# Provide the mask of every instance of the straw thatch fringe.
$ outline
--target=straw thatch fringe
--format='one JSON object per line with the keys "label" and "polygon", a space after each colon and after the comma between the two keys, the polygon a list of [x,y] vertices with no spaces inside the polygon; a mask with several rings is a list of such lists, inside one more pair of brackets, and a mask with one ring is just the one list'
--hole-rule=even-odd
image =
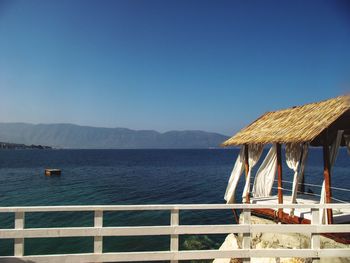
{"label": "straw thatch fringe", "polygon": [[231,138],[225,141],[222,145],[225,146],[230,146],[246,144],[255,144],[260,143],[264,144],[273,143],[285,143],[306,142],[310,142],[315,138],[347,111],[350,109],[350,94],[319,102],[272,112],[268,112],[243,129]]}

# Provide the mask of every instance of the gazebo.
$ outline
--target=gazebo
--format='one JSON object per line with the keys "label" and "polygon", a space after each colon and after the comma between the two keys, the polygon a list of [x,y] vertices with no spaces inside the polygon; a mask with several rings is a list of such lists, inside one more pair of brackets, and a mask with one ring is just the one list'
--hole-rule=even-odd
{"label": "gazebo", "polygon": [[[308,202],[307,198],[302,197],[297,199],[298,190],[302,192],[304,179],[304,168],[310,146],[323,147],[323,184],[319,203],[332,203],[331,181],[332,177],[331,171],[340,146],[350,146],[350,95],[345,95],[323,101],[266,113],[223,143],[222,146],[242,146],[230,177],[225,196],[227,203],[235,203],[235,191],[241,174],[245,171],[245,177],[246,181],[242,197],[244,203],[266,203],[271,202],[284,203]],[[257,213],[287,223],[309,223],[308,213],[304,211],[261,209]],[[292,192],[290,196],[284,195],[281,157],[283,144],[285,153],[287,164],[294,172]],[[350,209],[334,216],[331,208],[321,214],[323,223],[332,224],[335,218],[339,222],[350,222]],[[258,170],[255,177],[252,190],[250,181],[252,167],[257,164],[265,146],[271,146],[269,151]],[[271,191],[275,178],[277,172],[277,196],[272,196]]]}

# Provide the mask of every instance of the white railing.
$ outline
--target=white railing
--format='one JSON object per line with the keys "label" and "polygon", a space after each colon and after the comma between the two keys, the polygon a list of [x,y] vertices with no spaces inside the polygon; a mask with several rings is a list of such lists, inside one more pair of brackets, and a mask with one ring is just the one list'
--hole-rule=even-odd
{"label": "white railing", "polygon": [[[318,259],[324,257],[350,257],[350,248],[334,249],[320,249],[320,233],[350,233],[350,224],[332,225],[320,225],[319,220],[319,210],[327,208],[338,209],[350,208],[350,204],[288,204],[278,205],[236,204],[229,205],[223,204],[189,204],[187,205],[125,205],[69,206],[45,206],[23,207],[0,207],[0,213],[15,213],[15,229],[0,229],[0,239],[14,239],[14,256],[0,256],[0,262],[95,262],[166,261],[177,262],[181,260],[211,259],[218,258],[243,258],[246,263],[253,257],[298,257]],[[51,237],[94,237],[94,252],[81,254],[24,255],[24,238],[47,238]],[[89,211],[94,212],[94,227],[31,228],[25,228],[25,212],[59,212],[61,211]],[[170,235],[170,251],[103,253],[103,236],[149,236]],[[158,211],[167,209],[171,213],[169,226],[103,227],[103,211]],[[235,249],[227,251],[217,250],[179,250],[179,235],[196,234],[227,234],[230,233],[239,233],[243,235],[242,249]],[[312,221],[310,225],[250,224],[251,209],[269,208],[276,209],[280,208],[311,209],[312,215]],[[251,235],[258,232],[293,233],[311,234],[311,248],[301,249],[251,249]],[[179,225],[179,219],[180,211],[187,210],[223,210],[225,209],[242,209],[243,217],[243,224],[213,225]]]}

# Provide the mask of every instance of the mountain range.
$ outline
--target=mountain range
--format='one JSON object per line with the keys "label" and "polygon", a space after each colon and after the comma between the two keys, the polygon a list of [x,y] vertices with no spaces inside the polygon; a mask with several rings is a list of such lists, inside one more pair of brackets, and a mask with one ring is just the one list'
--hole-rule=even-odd
{"label": "mountain range", "polygon": [[60,148],[97,149],[135,149],[158,148],[167,148],[171,149],[178,148],[204,148],[219,147],[222,142],[229,137],[221,134],[196,130],[180,131],[171,131],[162,133],[152,130],[135,130],[124,128],[107,128],[83,126],[72,124],[40,124],[18,123],[0,123],[0,141],[30,145],[43,145]]}

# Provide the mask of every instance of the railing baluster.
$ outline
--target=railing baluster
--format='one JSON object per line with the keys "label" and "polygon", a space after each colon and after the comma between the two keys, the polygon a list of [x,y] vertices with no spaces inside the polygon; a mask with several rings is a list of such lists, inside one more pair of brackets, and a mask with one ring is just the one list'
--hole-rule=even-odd
{"label": "railing baluster", "polygon": [[[314,250],[319,250],[320,248],[320,237],[319,233],[312,233],[311,236],[311,249]],[[313,226],[317,225],[315,226],[319,225],[320,221],[319,213],[320,209],[318,208],[313,208],[311,209],[312,217],[311,223]],[[316,263],[320,262],[320,258],[313,258],[311,262]]]}
{"label": "railing baluster", "polygon": [[[24,254],[24,238],[15,238],[14,241],[14,256],[19,257],[23,256]],[[24,219],[25,215],[24,212],[15,212],[15,229],[24,229]]]}
{"label": "railing baluster", "polygon": [[[243,233],[242,248],[250,250],[251,246],[251,234],[249,230],[249,233]],[[244,209],[243,212],[243,224],[246,225],[250,225],[251,219],[251,213],[250,209]],[[242,259],[244,263],[249,262],[250,262],[250,255],[248,258],[244,258]]]}
{"label": "railing baluster", "polygon": [[[301,226],[288,224],[284,226],[278,225],[251,225],[251,209],[259,209],[264,207],[250,204],[220,205],[203,204],[205,205],[155,205],[133,206],[103,206],[31,207],[0,207],[0,213],[15,213],[14,229],[0,229],[0,239],[14,239],[14,258],[36,262],[74,262],[78,261],[82,262],[111,261],[119,262],[132,261],[165,260],[175,263],[181,260],[189,260],[238,257],[242,258],[244,262],[250,262],[250,257],[272,257],[277,258],[296,257],[312,258],[312,262],[319,262],[324,257],[349,257],[350,248],[321,249],[321,233],[349,233],[349,224],[323,226],[319,217],[321,209],[348,208],[349,204],[328,204],[324,205],[312,204],[301,205],[295,204],[278,205],[274,204],[265,205],[269,208],[290,208],[311,209],[311,227],[306,225]],[[24,256],[25,238],[41,238],[50,237],[54,238],[71,236],[94,237],[94,253],[77,255],[69,254]],[[51,211],[94,211],[94,227],[69,228],[25,229],[25,212],[49,212]],[[170,251],[164,251],[108,253],[103,254],[103,236],[152,236],[154,235],[170,235]],[[170,218],[170,226],[126,227],[119,227],[103,228],[103,211],[144,211],[171,211]],[[205,234],[226,234],[231,233],[243,233],[242,249],[227,251],[206,250],[200,251],[179,251],[179,236],[190,234],[200,235]],[[235,209],[233,208],[242,208],[242,225],[235,226],[215,225],[198,225],[180,226],[179,219],[181,210]],[[251,245],[252,231],[256,232],[289,233],[311,233],[311,247],[307,249],[285,249],[277,250],[269,249],[265,251],[260,249],[252,250]],[[0,257],[1,262],[8,259],[5,255]]]}
{"label": "railing baluster", "polygon": [[[103,211],[99,210],[96,210],[94,213],[94,227],[97,228],[102,228],[103,226]],[[94,236],[94,253],[98,253],[99,254],[103,252],[103,237],[101,236]]]}
{"label": "railing baluster", "polygon": [[[179,251],[179,235],[175,234],[172,234],[170,238],[170,251],[175,252]],[[171,211],[171,216],[170,221],[171,226],[178,226],[179,224],[179,211],[178,209],[174,209],[172,210]],[[177,260],[171,260],[171,263],[176,263],[179,261]]]}

